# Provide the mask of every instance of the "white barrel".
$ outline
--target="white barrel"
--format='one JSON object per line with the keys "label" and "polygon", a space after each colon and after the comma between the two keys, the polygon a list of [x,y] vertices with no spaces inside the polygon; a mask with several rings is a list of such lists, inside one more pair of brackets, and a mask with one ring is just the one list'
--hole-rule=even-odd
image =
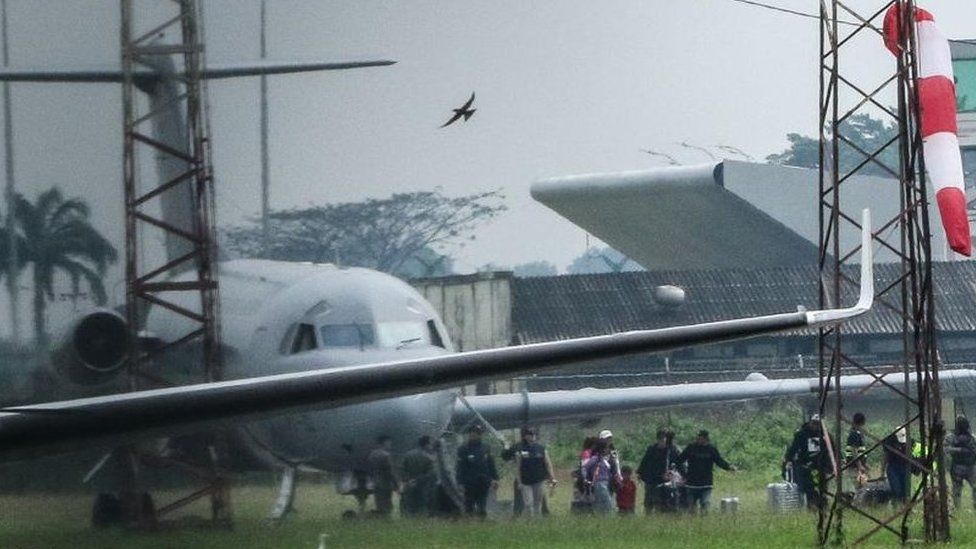
{"label": "white barrel", "polygon": [[737,512],[739,504],[739,497],[726,497],[721,499],[720,503],[721,513],[735,514]]}

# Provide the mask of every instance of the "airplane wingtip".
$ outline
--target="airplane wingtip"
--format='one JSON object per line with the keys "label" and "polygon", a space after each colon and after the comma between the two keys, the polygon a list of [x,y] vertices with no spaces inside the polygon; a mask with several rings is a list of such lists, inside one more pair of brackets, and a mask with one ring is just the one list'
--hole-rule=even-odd
{"label": "airplane wingtip", "polygon": [[862,210],[861,249],[861,264],[860,293],[858,301],[854,308],[865,312],[873,306],[874,294],[873,263],[871,216],[870,209],[866,208]]}
{"label": "airplane wingtip", "polygon": [[861,237],[861,256],[859,294],[857,303],[853,307],[813,311],[807,313],[807,323],[811,326],[836,324],[864,314],[870,310],[873,304],[874,296],[873,263],[871,218],[869,209],[865,208],[862,212]]}

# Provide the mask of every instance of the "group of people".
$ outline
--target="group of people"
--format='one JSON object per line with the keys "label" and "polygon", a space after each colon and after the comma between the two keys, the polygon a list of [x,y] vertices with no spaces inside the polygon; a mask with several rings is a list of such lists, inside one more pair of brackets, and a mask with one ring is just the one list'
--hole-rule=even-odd
{"label": "group of people", "polygon": [[[574,475],[573,509],[602,514],[634,514],[639,482],[643,484],[643,506],[646,513],[685,510],[705,514],[709,510],[715,467],[735,471],[711,442],[708,431],[700,430],[694,440],[682,449],[675,445],[675,432],[662,427],[635,469],[622,463],[610,430],[603,430],[595,437],[586,437]],[[854,414],[841,461],[837,464],[832,440],[815,413],[795,432],[783,458],[783,473],[799,487],[812,510],[820,505],[820,484],[824,479],[841,474],[845,492],[852,497],[868,486],[871,472],[868,462],[864,413]],[[436,457],[430,436],[420,437],[417,447],[406,453],[398,468],[394,463],[389,437],[382,436],[367,460],[378,515],[389,516],[393,511],[393,493],[399,491],[402,516],[428,516],[436,512],[445,496],[438,482]],[[537,430],[525,426],[520,433],[520,440],[502,451],[501,458],[514,462],[516,473],[513,485],[515,513],[535,517],[548,513],[548,499],[557,484],[548,450],[539,440]],[[455,470],[457,483],[463,493],[463,511],[470,516],[485,517],[489,494],[498,487],[499,474],[487,443],[482,442],[483,428],[478,423],[467,430],[467,441],[457,449]],[[912,475],[935,466],[923,444],[911,440],[904,425],[879,441],[883,454],[878,481],[885,483],[885,498],[898,503],[907,500]],[[969,483],[976,508],[976,442],[966,418],[960,416],[944,441],[953,502],[959,508],[963,485]]]}
{"label": "group of people", "polygon": [[[820,504],[820,483],[829,476],[840,473],[844,481],[844,492],[851,497],[855,497],[869,486],[871,473],[867,458],[867,446],[865,440],[866,416],[862,413],[855,413],[852,419],[841,464],[835,463],[832,442],[827,431],[823,428],[819,415],[814,414],[796,431],[783,459],[784,471],[805,495],[808,507],[815,510]],[[885,486],[883,501],[891,501],[897,504],[905,502],[910,492],[910,477],[937,466],[923,443],[911,439],[905,426],[900,426],[880,441],[882,460],[879,479]],[[944,438],[943,449],[947,458],[948,468],[947,472],[952,484],[952,497],[955,507],[959,508],[963,485],[968,482],[972,491],[976,480],[976,444],[967,417],[960,416],[955,419],[954,430]],[[976,508],[976,491],[973,491],[973,503]]]}
{"label": "group of people", "polygon": [[[828,432],[823,426],[819,414],[814,414],[795,432],[783,458],[783,471],[787,479],[795,483],[805,496],[808,508],[817,509],[820,505],[821,483],[828,478],[841,473],[845,493],[851,498],[868,486],[870,473],[866,452],[865,432],[866,416],[859,412],[853,415],[844,450],[842,463],[836,463],[833,443]],[[902,426],[881,441],[883,460],[879,479],[886,482],[885,498],[899,503],[907,498],[910,474],[917,471],[917,465],[913,467],[913,451],[917,459],[920,451],[908,438],[906,429]]]}
{"label": "group of people", "polygon": [[627,515],[635,513],[637,486],[633,476],[644,485],[644,513],[673,511],[684,509],[705,514],[709,510],[715,466],[734,472],[735,467],[727,462],[711,442],[708,430],[699,431],[694,441],[681,450],[674,444],[674,431],[662,428],[657,431],[655,441],[648,446],[636,471],[628,466],[621,466],[619,455],[613,444],[613,433],[608,430],[602,431],[598,437],[585,439],[580,458],[579,480],[574,498],[574,506],[584,508],[588,505],[597,513],[610,514],[615,506],[619,514]]}
{"label": "group of people", "polygon": [[373,482],[373,492],[376,514],[383,517],[391,516],[393,509],[393,493],[400,492],[400,512],[402,516],[427,516],[436,508],[438,479],[435,465],[436,456],[429,436],[420,437],[417,446],[405,454],[399,468],[395,467],[391,447],[391,438],[384,435],[377,438],[377,445],[367,456],[367,466]]}
{"label": "group of people", "polygon": [[[441,513],[449,498],[438,481],[436,458],[430,437],[421,437],[416,448],[406,453],[399,468],[395,468],[390,449],[390,438],[382,435],[378,440],[377,447],[368,455],[367,464],[372,482],[377,515],[390,516],[393,508],[392,500],[394,492],[400,492],[401,516],[428,516]],[[552,489],[557,483],[546,447],[537,441],[537,433],[533,428],[522,428],[520,441],[505,449],[502,458],[515,461],[517,472],[515,483],[517,510],[529,516],[542,515],[546,504],[546,484]],[[486,517],[489,494],[498,487],[499,475],[489,446],[482,441],[484,430],[479,423],[467,429],[467,441],[457,448],[455,470],[456,480],[463,493],[463,512],[469,516]]]}
{"label": "group of people", "polygon": [[[727,470],[735,470],[711,443],[707,431],[701,430],[694,441],[682,450],[674,445],[674,432],[661,428],[654,443],[649,445],[636,471],[628,465],[622,465],[610,430],[602,430],[598,436],[586,438],[575,477],[573,504],[575,508],[602,514],[634,514],[639,481],[644,484],[644,507],[646,512],[675,510],[685,508],[707,512],[712,488],[714,465]],[[436,514],[445,495],[438,481],[435,453],[429,437],[421,437],[416,448],[406,453],[398,468],[394,463],[389,436],[381,436],[367,458],[368,471],[373,483],[373,492],[377,516],[390,516],[393,510],[393,493],[400,493],[400,511],[402,516],[427,516]],[[515,464],[513,509],[516,515],[540,516],[548,513],[548,498],[558,484],[547,448],[539,441],[536,429],[525,427],[520,430],[520,440],[503,451],[500,457]],[[489,446],[483,442],[484,427],[476,423],[467,430],[467,441],[457,449],[455,469],[456,481],[462,492],[464,514],[477,517],[486,517],[489,495],[498,488],[499,474]]]}

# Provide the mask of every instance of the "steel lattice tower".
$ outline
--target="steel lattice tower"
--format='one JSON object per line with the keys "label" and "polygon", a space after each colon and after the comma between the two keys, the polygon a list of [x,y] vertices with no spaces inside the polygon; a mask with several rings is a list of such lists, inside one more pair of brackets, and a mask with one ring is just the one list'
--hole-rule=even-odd
{"label": "steel lattice tower", "polygon": [[[900,211],[889,219],[874,219],[872,242],[894,254],[900,267],[897,278],[877,284],[876,307],[893,310],[902,320],[904,358],[898,370],[864,367],[844,346],[851,346],[841,327],[821,331],[819,408],[825,432],[833,439],[832,452],[839,474],[826,473],[819,487],[821,499],[818,527],[818,543],[859,544],[878,532],[887,531],[904,542],[920,536],[915,531],[921,524],[925,541],[944,541],[949,539],[946,486],[942,458],[943,431],[934,323],[929,220],[917,90],[918,63],[913,0],[861,1],[856,3],[836,0],[820,0],[820,202],[820,306],[838,306],[857,287],[848,264],[856,259],[860,245],[845,248],[845,233],[860,229],[858,212],[846,210],[844,189],[869,166],[900,183],[890,188],[900,196]],[[905,502],[896,504],[895,509],[863,507],[845,493],[844,480],[854,462],[846,463],[843,448],[850,419],[841,390],[841,368],[853,368],[876,378],[876,384],[904,402],[905,417],[902,424],[920,445],[918,455],[906,455],[920,472]],[[862,86],[864,76],[846,68],[841,62],[872,41],[883,51],[883,17],[894,4],[900,8],[900,57],[889,56],[892,71],[881,79]],[[862,112],[880,116],[897,129],[897,136],[875,150],[865,150],[853,140],[852,118]],[[899,426],[886,433],[866,433],[867,456],[879,456],[884,438]]]}
{"label": "steel lattice tower", "polygon": [[[159,22],[137,26],[134,0],[121,0],[121,61],[123,74],[124,144],[123,164],[126,220],[126,246],[127,318],[131,332],[128,370],[131,390],[214,380],[221,378],[217,289],[215,261],[214,190],[211,162],[205,82],[201,77],[204,49],[202,14],[196,0],[180,0],[139,5],[139,15]],[[204,488],[157,510],[161,514],[204,496],[211,495],[215,520],[226,518],[226,483],[213,465],[183,464],[183,468],[209,484]],[[150,305],[173,316],[186,331],[166,343],[148,346],[141,332]],[[176,86],[173,104],[149,104],[141,115],[137,91],[165,85]],[[173,374],[157,367],[159,356],[181,353],[189,367],[176,381]],[[142,177],[137,162],[141,158],[171,167],[158,170],[160,178]],[[166,258],[147,252],[154,237],[165,242]],[[132,455],[133,469],[150,461],[159,461],[159,456]],[[171,123],[167,140],[159,128]]]}

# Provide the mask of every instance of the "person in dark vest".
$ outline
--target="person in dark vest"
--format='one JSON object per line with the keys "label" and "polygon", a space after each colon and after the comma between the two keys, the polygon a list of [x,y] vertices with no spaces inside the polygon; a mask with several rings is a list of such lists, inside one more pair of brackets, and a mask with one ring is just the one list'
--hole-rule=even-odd
{"label": "person in dark vest", "polygon": [[952,483],[952,497],[955,509],[961,509],[961,496],[964,483],[969,484],[974,506],[976,508],[976,490],[973,485],[976,481],[976,443],[970,429],[969,420],[962,415],[956,418],[954,431],[946,437],[944,445],[945,451],[950,460],[950,475]]}
{"label": "person in dark vest", "polygon": [[673,498],[666,486],[671,480],[672,471],[677,467],[679,453],[673,442],[673,434],[670,430],[661,428],[656,432],[656,441],[648,447],[637,469],[637,475],[644,485],[644,508],[646,514],[655,511],[674,510]]}
{"label": "person in dark vest", "polygon": [[533,428],[526,427],[521,430],[522,439],[521,443],[515,454],[517,472],[517,480],[525,511],[530,516],[537,516],[541,515],[545,498],[545,484],[548,483],[553,488],[556,483],[551,462],[546,447],[537,441],[537,433]]}
{"label": "person in dark vest", "polygon": [[883,453],[884,469],[893,503],[902,503],[906,501],[909,489],[909,481],[911,473],[911,451],[912,445],[908,442],[907,431],[905,427],[901,427],[883,440]]}
{"label": "person in dark vest", "polygon": [[852,494],[856,489],[864,486],[867,481],[869,470],[865,453],[866,447],[864,432],[866,418],[863,413],[858,412],[853,415],[851,426],[847,437],[844,455],[845,459],[845,491]]}
{"label": "person in dark vest", "polygon": [[394,470],[391,449],[391,438],[385,434],[377,438],[377,447],[370,452],[367,458],[367,464],[374,483],[374,499],[376,507],[376,514],[383,517],[389,517],[393,511],[392,494],[399,490],[399,483]]}
{"label": "person in dark vest", "polygon": [[[519,475],[514,475],[512,486],[513,488],[513,516],[517,517],[522,515],[525,510],[525,507],[521,490],[521,485]],[[520,440],[507,448],[503,449],[500,455],[505,462],[515,462],[517,454],[521,451],[526,442],[526,437],[523,435]],[[548,498],[543,498],[541,512],[544,517],[550,514],[548,506]],[[573,473],[578,474],[578,470]]]}
{"label": "person in dark vest", "polygon": [[406,453],[401,464],[401,476],[403,483],[403,487],[401,495],[401,516],[427,516],[430,512],[431,503],[437,481],[437,476],[435,468],[435,458],[432,450],[430,437],[425,435],[418,440],[418,446]]}
{"label": "person in dark vest", "polygon": [[468,429],[468,441],[457,450],[457,462],[456,471],[457,481],[464,491],[465,512],[470,516],[478,516],[482,518],[486,517],[486,507],[489,490],[497,488],[498,476],[494,461],[489,449],[482,441],[483,428],[476,424]]}
{"label": "person in dark vest", "polygon": [[687,445],[677,459],[677,465],[680,467],[687,463],[687,473],[685,477],[686,487],[688,493],[691,513],[695,513],[697,506],[703,515],[707,513],[710,503],[710,497],[713,486],[713,467],[717,466],[728,471],[733,471],[737,469],[724,460],[716,447],[710,443],[708,430],[700,430],[694,443]]}
{"label": "person in dark vest", "polygon": [[819,414],[813,414],[808,422],[804,423],[794,434],[792,441],[784,456],[783,465],[785,469],[792,469],[795,482],[806,498],[808,508],[813,509],[819,508],[820,502],[819,486],[824,478],[829,457],[824,449],[823,432]]}

